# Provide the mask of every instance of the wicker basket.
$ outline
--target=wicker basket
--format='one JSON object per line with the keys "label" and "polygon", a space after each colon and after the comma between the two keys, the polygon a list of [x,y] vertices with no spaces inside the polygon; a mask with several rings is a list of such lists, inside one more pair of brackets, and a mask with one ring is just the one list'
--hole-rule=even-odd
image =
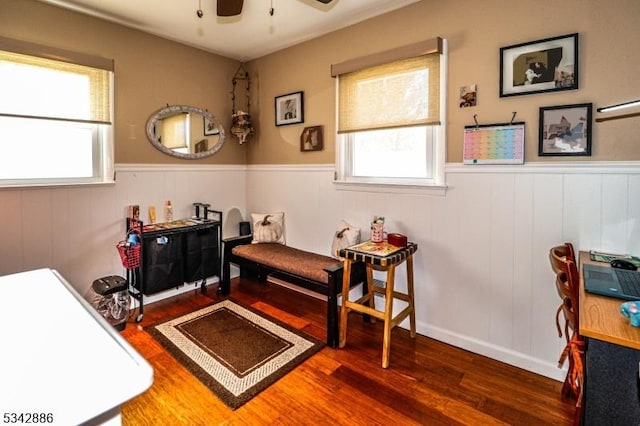
{"label": "wicker basket", "polygon": [[134,269],[140,267],[140,256],[141,244],[132,245],[126,241],[120,241],[116,246],[122,262],[123,266],[127,269]]}

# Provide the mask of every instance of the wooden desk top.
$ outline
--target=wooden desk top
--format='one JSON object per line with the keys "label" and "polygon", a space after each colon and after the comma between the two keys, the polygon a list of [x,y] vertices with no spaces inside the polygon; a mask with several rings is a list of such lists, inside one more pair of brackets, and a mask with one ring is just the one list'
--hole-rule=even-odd
{"label": "wooden desk top", "polygon": [[640,350],[640,327],[634,327],[630,325],[629,320],[620,313],[620,305],[625,301],[617,299],[593,294],[584,291],[584,274],[582,266],[587,263],[595,263],[599,265],[607,265],[604,263],[591,261],[588,252],[581,251],[579,256],[580,278],[580,333],[584,336],[627,347]]}

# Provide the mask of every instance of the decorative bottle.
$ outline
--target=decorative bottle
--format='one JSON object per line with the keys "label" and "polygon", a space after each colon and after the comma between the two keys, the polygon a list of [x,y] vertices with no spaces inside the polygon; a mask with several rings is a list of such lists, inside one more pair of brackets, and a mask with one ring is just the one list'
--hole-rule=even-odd
{"label": "decorative bottle", "polygon": [[172,205],[170,200],[169,199],[166,203],[165,210],[165,222],[172,222],[173,220],[173,216]]}

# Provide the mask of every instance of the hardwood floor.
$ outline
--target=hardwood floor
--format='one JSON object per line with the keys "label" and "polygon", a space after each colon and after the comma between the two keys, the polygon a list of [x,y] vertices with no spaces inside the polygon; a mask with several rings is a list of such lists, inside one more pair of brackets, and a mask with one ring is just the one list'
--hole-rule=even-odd
{"label": "hardwood floor", "polygon": [[[238,409],[233,412],[175,360],[142,329],[157,322],[210,304],[219,300],[213,285],[206,294],[194,291],[146,306],[143,320],[139,325],[131,320],[122,334],[154,367],[154,383],[148,391],[122,406],[123,425],[304,425],[327,424],[354,425],[485,425],[501,424],[522,425],[572,425],[575,401],[560,398],[561,383],[442,343],[422,336],[410,340],[407,330],[397,328],[392,331],[390,368],[381,369],[382,323],[367,324],[358,313],[350,313],[346,348],[335,350],[327,347]],[[324,341],[326,302],[269,283],[264,285],[251,280],[236,278],[232,282],[232,299],[251,305]]]}

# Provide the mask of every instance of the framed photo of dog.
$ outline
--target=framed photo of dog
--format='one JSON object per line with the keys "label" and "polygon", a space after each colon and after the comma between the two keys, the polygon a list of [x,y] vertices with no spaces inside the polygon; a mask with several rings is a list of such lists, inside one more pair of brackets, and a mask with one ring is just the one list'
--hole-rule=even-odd
{"label": "framed photo of dog", "polygon": [[507,46],[500,49],[500,97],[505,97],[547,92],[578,89],[578,33]]}

